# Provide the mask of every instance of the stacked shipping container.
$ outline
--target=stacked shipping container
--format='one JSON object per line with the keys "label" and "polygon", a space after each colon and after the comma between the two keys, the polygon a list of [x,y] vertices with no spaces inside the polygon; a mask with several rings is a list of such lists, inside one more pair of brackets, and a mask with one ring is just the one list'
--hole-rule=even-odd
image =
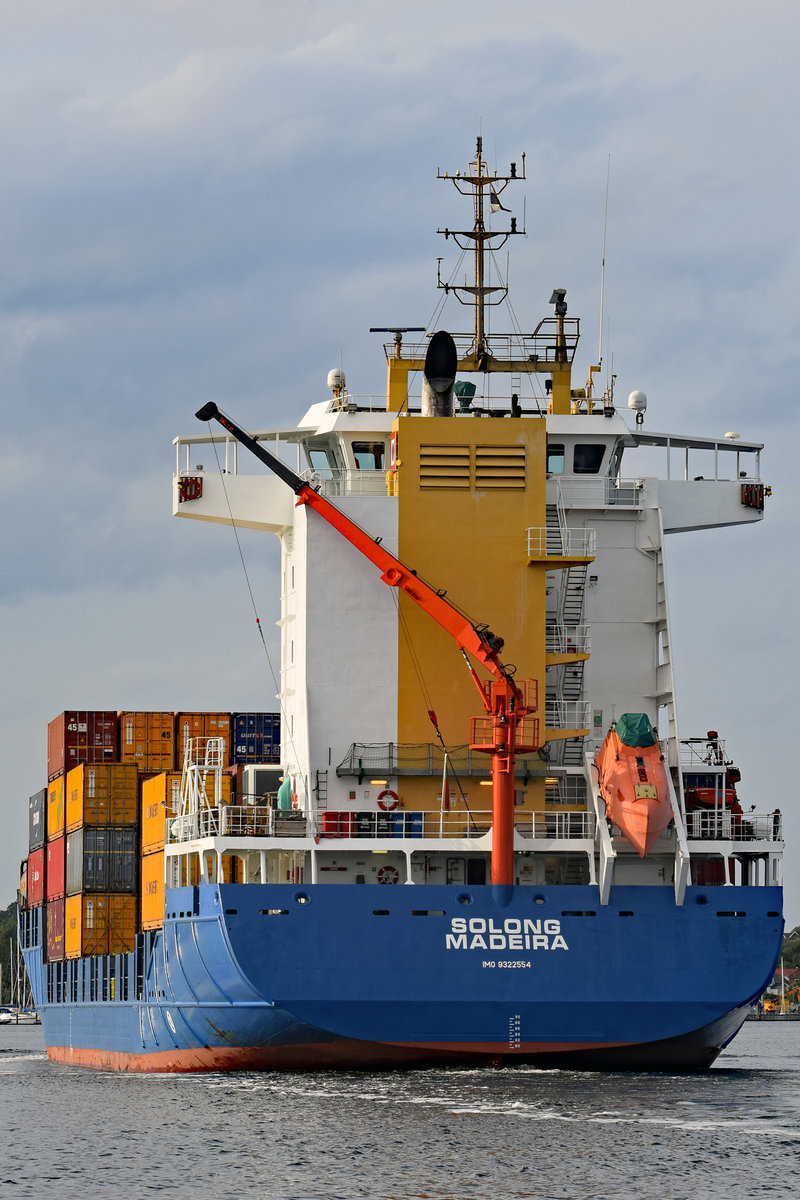
{"label": "stacked shipping container", "polygon": [[187,746],[191,739],[207,740],[212,738],[223,739],[223,765],[228,765],[230,761],[231,731],[231,716],[227,713],[177,713],[175,719],[176,765],[180,768],[183,763]]}
{"label": "stacked shipping container", "polygon": [[[141,781],[141,798],[141,925],[143,929],[158,928],[163,923],[165,866],[164,862],[165,822],[180,812],[181,773],[167,772]],[[212,807],[231,803],[233,782],[230,775],[221,775],[221,797],[215,795],[215,776],[209,772],[204,781],[207,800]],[[186,883],[199,883],[199,873],[197,878],[187,879]],[[201,736],[194,733],[189,736]]]}
{"label": "stacked shipping container", "polygon": [[136,928],[136,907],[138,844],[138,770],[134,764],[115,763],[111,764],[80,764],[68,773],[66,783],[66,863],[65,954],[68,959],[91,954],[124,952],[133,949]]}
{"label": "stacked shipping container", "polygon": [[118,720],[116,711],[91,711],[87,712],[71,710],[61,714],[48,724],[48,781],[82,763],[114,762],[118,760]]}
{"label": "stacked shipping container", "polygon": [[[24,868],[27,907],[44,909],[45,951],[47,961],[132,950],[137,929],[155,929],[163,923],[165,820],[179,811],[181,766],[188,739],[222,738],[222,763],[229,770],[222,778],[222,796],[213,795],[213,774],[206,777],[207,800],[213,805],[232,803],[234,789],[243,785],[241,764],[277,764],[280,756],[280,715],[272,713],[186,713],[90,711],[68,710],[48,724],[47,786],[29,798],[29,853]],[[194,869],[184,884],[199,882]]]}
{"label": "stacked shipping container", "polygon": [[173,770],[175,766],[175,743],[174,714],[155,712],[121,712],[119,716],[120,748],[120,761],[135,764],[139,770],[160,772]]}
{"label": "stacked shipping container", "polygon": [[278,763],[280,755],[280,716],[275,713],[238,713],[231,716],[232,751],[231,758],[232,764],[246,763],[251,764],[261,764]]}

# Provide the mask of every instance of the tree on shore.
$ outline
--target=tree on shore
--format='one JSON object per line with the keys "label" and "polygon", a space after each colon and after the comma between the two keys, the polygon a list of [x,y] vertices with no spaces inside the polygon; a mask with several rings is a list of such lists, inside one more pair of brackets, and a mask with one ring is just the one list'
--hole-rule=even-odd
{"label": "tree on shore", "polygon": [[800,967],[800,924],[785,935],[781,952],[783,960],[783,964],[786,969]]}
{"label": "tree on shore", "polygon": [[12,999],[12,961],[16,972],[17,918],[17,905],[14,900],[5,910],[0,911],[0,967],[2,971],[2,989],[0,993],[0,1004],[9,1004]]}

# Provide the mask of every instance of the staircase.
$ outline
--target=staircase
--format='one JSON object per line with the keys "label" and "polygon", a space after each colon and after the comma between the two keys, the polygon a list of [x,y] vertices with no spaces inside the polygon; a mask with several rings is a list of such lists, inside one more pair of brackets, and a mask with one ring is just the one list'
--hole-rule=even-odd
{"label": "staircase", "polygon": [[[565,569],[562,573],[556,624],[568,631],[582,624],[584,597],[587,575],[587,564],[577,564]],[[551,694],[553,699],[576,702],[582,698],[584,670],[584,660],[573,663],[561,665],[551,670],[552,687]],[[556,554],[562,550],[566,541],[564,534],[566,523],[562,506],[553,504],[546,507],[547,546]],[[551,763],[564,765],[583,765],[583,739],[571,739],[565,742],[560,740],[551,744]]]}

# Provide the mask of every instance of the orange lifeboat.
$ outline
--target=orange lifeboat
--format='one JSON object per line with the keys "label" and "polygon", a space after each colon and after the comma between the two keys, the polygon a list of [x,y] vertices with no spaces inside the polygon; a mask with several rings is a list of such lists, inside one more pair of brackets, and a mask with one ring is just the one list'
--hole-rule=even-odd
{"label": "orange lifeboat", "polygon": [[607,814],[643,858],[673,818],[664,760],[648,717],[644,714],[624,714],[612,727],[596,756],[600,787],[605,802]]}

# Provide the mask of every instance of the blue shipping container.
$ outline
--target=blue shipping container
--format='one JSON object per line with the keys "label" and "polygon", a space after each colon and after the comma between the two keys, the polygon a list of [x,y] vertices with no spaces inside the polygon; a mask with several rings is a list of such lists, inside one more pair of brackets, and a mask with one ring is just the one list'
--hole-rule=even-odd
{"label": "blue shipping container", "polygon": [[232,743],[231,748],[231,760],[233,764],[244,763],[263,763],[280,762],[280,713],[237,713],[232,715],[231,720]]}

